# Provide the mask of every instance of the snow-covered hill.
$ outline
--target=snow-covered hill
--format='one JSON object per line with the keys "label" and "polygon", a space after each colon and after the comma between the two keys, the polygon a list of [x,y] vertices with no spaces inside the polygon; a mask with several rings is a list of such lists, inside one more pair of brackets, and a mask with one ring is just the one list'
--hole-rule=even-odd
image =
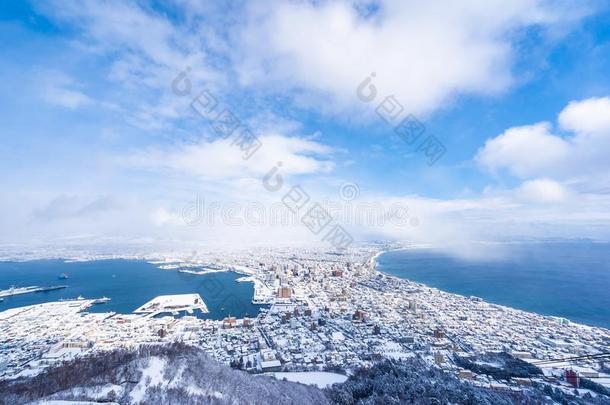
{"label": "snow-covered hill", "polygon": [[77,360],[49,370],[41,375],[32,378],[0,383],[0,404],[43,403],[62,403],[53,401],[66,401],[113,402],[121,404],[272,404],[324,404],[328,402],[323,392],[317,388],[263,376],[253,376],[217,363],[198,349],[182,345],[141,347],[138,351],[122,351],[102,354]]}

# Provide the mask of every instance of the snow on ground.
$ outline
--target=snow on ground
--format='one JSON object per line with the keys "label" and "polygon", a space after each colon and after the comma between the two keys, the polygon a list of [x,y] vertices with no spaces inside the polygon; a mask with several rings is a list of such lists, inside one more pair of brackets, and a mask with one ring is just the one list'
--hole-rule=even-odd
{"label": "snow on ground", "polygon": [[[56,400],[44,400],[40,401],[34,402],[29,403],[29,405],[99,405],[99,402],[81,401]],[[115,402],[105,402],[104,405],[121,405]]]}
{"label": "snow on ground", "polygon": [[67,390],[57,392],[51,396],[58,397],[84,397],[99,401],[103,401],[107,398],[111,391],[114,391],[116,396],[121,396],[124,390],[124,386],[113,384],[105,384],[103,385],[97,385],[81,387],[73,387]]}
{"label": "snow on ground", "polygon": [[118,396],[122,395],[124,388],[123,386],[115,384],[107,384],[91,387],[83,388],[83,394],[90,398],[98,399],[101,400],[107,397],[112,390]]}
{"label": "snow on ground", "polygon": [[[142,375],[140,380],[130,394],[133,403],[139,403],[143,400],[146,389],[150,386],[155,386],[164,383],[163,372],[166,362],[164,359],[157,357],[150,357],[148,364],[142,371]],[[146,382],[150,377],[150,382]]]}
{"label": "snow on ground", "polygon": [[276,372],[271,374],[274,378],[281,380],[285,378],[287,381],[297,382],[308,385],[314,384],[319,388],[324,388],[335,383],[341,383],[347,380],[347,376],[340,374],[328,372]]}
{"label": "snow on ground", "polygon": [[409,357],[413,357],[415,353],[404,351],[404,350],[399,343],[391,341],[386,341],[384,344],[377,348],[376,352],[377,352],[387,358],[394,359],[405,359]]}
{"label": "snow on ground", "polygon": [[162,313],[171,312],[175,312],[198,309],[207,314],[209,311],[205,303],[199,294],[178,294],[176,295],[164,295],[158,296],[144,304],[133,312],[136,314],[147,314],[147,316],[153,316]]}
{"label": "snow on ground", "polygon": [[224,272],[228,272],[228,270],[226,269],[206,269],[202,270],[198,270],[200,271],[194,270],[179,270],[180,273],[185,273],[197,275],[204,275],[213,273]]}
{"label": "snow on ground", "polygon": [[6,320],[12,317],[17,315],[22,312],[26,311],[30,308],[28,307],[17,307],[19,308],[14,308],[10,309],[0,312],[0,321],[2,320]]}

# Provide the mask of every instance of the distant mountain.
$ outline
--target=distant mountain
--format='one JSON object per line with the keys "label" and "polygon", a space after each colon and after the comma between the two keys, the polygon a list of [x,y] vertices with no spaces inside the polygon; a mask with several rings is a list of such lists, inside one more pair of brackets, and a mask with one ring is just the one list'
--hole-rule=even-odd
{"label": "distant mountain", "polygon": [[32,402],[39,403],[56,400],[85,401],[125,404],[270,404],[328,404],[325,394],[317,388],[263,376],[254,376],[217,363],[199,349],[179,344],[165,346],[146,346],[134,351],[117,351],[81,358],[50,369],[36,377],[0,382],[0,405],[14,405]]}

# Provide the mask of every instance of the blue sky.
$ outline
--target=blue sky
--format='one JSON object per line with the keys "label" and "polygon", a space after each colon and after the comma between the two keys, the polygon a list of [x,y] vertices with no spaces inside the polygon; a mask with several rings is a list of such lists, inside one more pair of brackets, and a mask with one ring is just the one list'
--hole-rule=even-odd
{"label": "blue sky", "polygon": [[[581,237],[607,239],[610,182],[606,153],[610,144],[610,3],[521,0],[508,5],[473,1],[449,6],[406,1],[240,2],[213,3],[177,0],[168,2],[68,1],[5,2],[0,7],[1,116],[0,175],[4,190],[1,243],[61,243],[65,240],[187,240],[253,243],[320,240],[302,227],[186,226],[180,216],[197,195],[221,204],[256,202],[266,206],[281,201],[282,193],[273,194],[261,187],[261,177],[280,160],[286,185],[300,185],[316,200],[335,201],[342,184],[353,184],[359,189],[357,204],[403,204],[419,225],[366,226],[344,223],[357,238],[382,237],[437,244],[452,240],[487,240],[541,237]],[[260,153],[246,162],[229,142],[219,137],[189,106],[194,96],[207,88],[264,142]],[[374,111],[389,94],[426,126],[424,136],[434,135],[447,150],[433,166],[415,145],[406,145]],[[378,96],[371,104],[357,98],[357,87],[373,71]],[[181,97],[172,92],[172,80],[188,66],[192,93]]]}

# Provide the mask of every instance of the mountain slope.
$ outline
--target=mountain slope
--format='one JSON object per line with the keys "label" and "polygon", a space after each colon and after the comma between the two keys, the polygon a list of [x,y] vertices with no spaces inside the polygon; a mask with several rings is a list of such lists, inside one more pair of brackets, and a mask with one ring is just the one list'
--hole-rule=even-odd
{"label": "mountain slope", "polygon": [[168,403],[185,404],[234,404],[238,403],[261,404],[324,404],[329,403],[322,390],[302,384],[280,381],[264,376],[253,376],[217,363],[199,349],[179,344],[168,346],[147,346],[135,351],[118,351],[82,358],[48,370],[35,377],[0,383],[0,403],[13,405],[42,400],[60,400],[114,402],[122,404],[164,404]]}

